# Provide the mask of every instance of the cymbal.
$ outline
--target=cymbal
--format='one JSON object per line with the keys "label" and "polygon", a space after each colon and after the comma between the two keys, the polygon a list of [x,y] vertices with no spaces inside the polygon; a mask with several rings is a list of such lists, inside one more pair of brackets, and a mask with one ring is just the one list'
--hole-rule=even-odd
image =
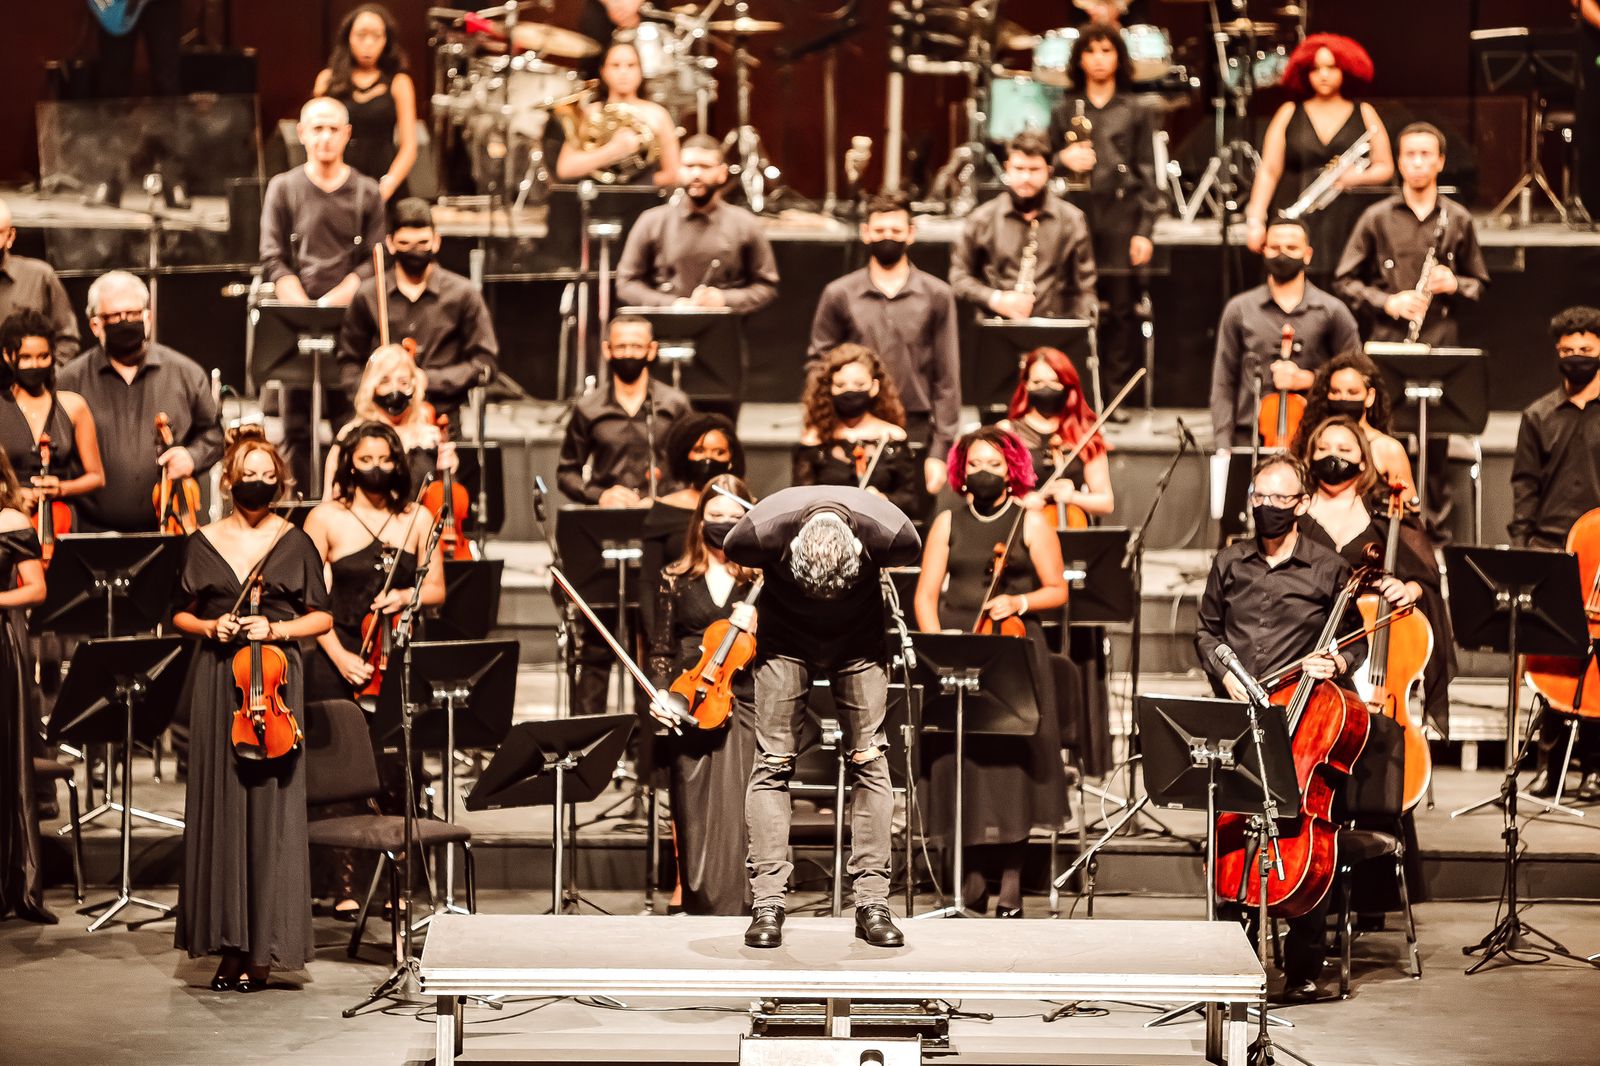
{"label": "cymbal", "polygon": [[1221,23],[1219,27],[1221,32],[1237,35],[1253,34],[1262,36],[1276,33],[1277,25],[1271,22],[1255,21],[1245,18],[1241,18]]}
{"label": "cymbal", "polygon": [[741,36],[778,32],[786,28],[782,22],[741,17],[733,20],[711,21],[706,28],[717,33],[726,33]]}
{"label": "cymbal", "polygon": [[1298,19],[1304,14],[1304,10],[1300,5],[1290,3],[1276,9],[1273,13],[1275,17],[1287,19]]}
{"label": "cymbal", "polygon": [[535,22],[519,22],[513,27],[511,34],[514,45],[525,50],[561,58],[580,59],[598,54],[601,50],[599,44],[587,37],[570,30],[547,24]]}

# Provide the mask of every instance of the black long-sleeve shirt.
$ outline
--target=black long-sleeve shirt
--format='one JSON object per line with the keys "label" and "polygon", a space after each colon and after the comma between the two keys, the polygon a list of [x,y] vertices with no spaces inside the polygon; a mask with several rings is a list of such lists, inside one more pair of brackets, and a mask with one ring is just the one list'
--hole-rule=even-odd
{"label": "black long-sleeve shirt", "polygon": [[743,208],[716,200],[704,211],[695,211],[684,196],[683,202],[666,203],[644,211],[630,231],[616,269],[616,289],[619,303],[626,306],[667,306],[704,285],[720,290],[729,309],[743,313],[755,312],[776,299],[779,276],[774,254],[758,217]]}
{"label": "black long-sleeve shirt", "polygon": [[[1297,536],[1289,557],[1271,567],[1255,539],[1240,541],[1220,551],[1214,560],[1199,609],[1199,624],[1195,641],[1201,666],[1219,686],[1226,672],[1213,656],[1218,644],[1228,643],[1248,672],[1259,679],[1317,650],[1316,644],[1343,585],[1349,578],[1352,569],[1337,553],[1303,536]],[[1335,634],[1340,637],[1360,629],[1362,620],[1353,595]],[[1352,673],[1366,658],[1367,644],[1364,638],[1342,647],[1341,653]]]}
{"label": "black long-sleeve shirt", "polygon": [[1514,545],[1564,549],[1567,535],[1577,519],[1600,504],[1600,402],[1592,401],[1581,408],[1572,403],[1562,386],[1536,400],[1523,411],[1512,468],[1513,517],[1507,528]]}
{"label": "black long-sleeve shirt", "polygon": [[291,274],[296,276],[310,298],[319,299],[352,272],[366,279],[374,274],[373,249],[382,243],[386,230],[384,203],[377,181],[351,169],[346,181],[334,191],[325,191],[313,183],[302,166],[275,176],[269,181],[263,203],[259,249],[265,281],[272,282]]}
{"label": "black long-sleeve shirt", "polygon": [[19,255],[13,251],[0,251],[0,323],[17,311],[32,310],[44,316],[53,329],[52,345],[55,362],[59,366],[72,360],[79,353],[80,341],[76,315],[63,286],[51,265],[41,260]]}
{"label": "black long-sleeve shirt", "polygon": [[[1087,222],[1082,211],[1047,192],[1038,214],[1037,257],[1034,275],[1034,317],[1094,319],[1097,306],[1097,274]],[[979,206],[969,216],[952,249],[949,282],[959,298],[986,309],[994,291],[1015,289],[1031,225],[1015,207],[1009,195],[1002,194]]]}
{"label": "black long-sleeve shirt", "polygon": [[[1090,139],[1096,154],[1096,164],[1090,175],[1090,189],[1084,201],[1091,204],[1107,200],[1134,200],[1138,211],[1131,213],[1132,235],[1151,236],[1156,221],[1163,212],[1163,200],[1156,182],[1153,146],[1153,123],[1148,109],[1135,96],[1118,91],[1100,108],[1081,93],[1070,93],[1052,110],[1048,133],[1056,172],[1067,173],[1057,158],[1067,142],[1065,137],[1079,100],[1083,100],[1085,117],[1091,124]],[[1099,223],[1098,212],[1085,210],[1091,229]]]}
{"label": "black long-sleeve shirt", "polygon": [[[575,502],[596,504],[606,489],[619,484],[648,496],[648,479],[650,468],[665,469],[665,440],[673,422],[690,412],[690,402],[682,392],[652,377],[649,383],[646,402],[631,416],[616,400],[609,378],[607,384],[582,395],[574,406],[558,459],[557,482],[562,493]],[[658,483],[658,493],[666,487]]]}
{"label": "black long-sleeve shirt", "polygon": [[[921,542],[910,519],[890,502],[864,490],[848,487],[813,486],[785,488],[763,499],[743,517],[726,538],[724,550],[729,560],[746,567],[762,570],[766,579],[758,607],[760,613],[759,656],[795,657],[813,665],[837,665],[848,661],[884,659],[885,631],[879,573],[882,567],[908,565],[920,558]],[[863,557],[860,578],[835,599],[818,599],[808,594],[793,578],[785,559],[791,540],[807,520],[821,512],[835,513],[849,525],[862,545]]]}

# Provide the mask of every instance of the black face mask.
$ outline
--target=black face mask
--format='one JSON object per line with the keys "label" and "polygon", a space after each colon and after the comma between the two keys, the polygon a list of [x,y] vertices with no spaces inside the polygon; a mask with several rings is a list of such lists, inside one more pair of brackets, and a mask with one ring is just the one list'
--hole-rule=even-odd
{"label": "black face mask", "polygon": [[1286,508],[1267,505],[1254,506],[1252,512],[1257,536],[1264,540],[1276,540],[1286,535],[1296,525],[1297,516],[1293,507]]}
{"label": "black face mask", "polygon": [[875,397],[867,390],[853,390],[834,394],[831,399],[834,410],[838,417],[846,421],[851,421],[863,415],[872,409],[875,403]]}
{"label": "black face mask", "polygon": [[1055,418],[1064,413],[1067,405],[1067,390],[1061,387],[1048,386],[1029,389],[1027,393],[1029,403],[1036,412],[1045,417]]}
{"label": "black face mask", "polygon": [[705,543],[710,547],[717,550],[722,550],[727,537],[736,525],[737,521],[705,521],[702,527],[702,532]]}
{"label": "black face mask", "polygon": [[713,478],[731,472],[731,463],[726,460],[704,458],[696,460],[691,460],[688,465],[690,481],[698,489],[702,489]]}
{"label": "black face mask", "polygon": [[1558,359],[1558,369],[1568,383],[1576,389],[1581,389],[1587,386],[1600,370],[1600,357],[1590,356],[1568,356]]}
{"label": "black face mask", "polygon": [[965,486],[966,493],[971,496],[973,504],[979,511],[986,512],[994,510],[1007,488],[1006,477],[989,471],[977,471],[967,475]]}
{"label": "black face mask", "polygon": [[377,406],[392,417],[398,417],[406,412],[411,405],[414,394],[400,391],[392,391],[373,395],[373,399]]}
{"label": "black face mask", "polygon": [[1045,191],[1043,189],[1028,197],[1023,197],[1013,190],[1009,191],[1009,195],[1016,210],[1024,215],[1032,213],[1040,209],[1044,203]]}
{"label": "black face mask", "polygon": [[141,321],[123,321],[104,325],[104,346],[109,358],[124,364],[136,363],[142,357],[146,343],[145,324]]}
{"label": "black face mask", "polygon": [[1264,267],[1269,277],[1280,283],[1287,282],[1302,274],[1306,266],[1305,258],[1297,256],[1278,255],[1263,258]]}
{"label": "black face mask", "polygon": [[618,380],[626,384],[631,384],[639,380],[647,367],[648,360],[641,358],[620,358],[612,357],[609,363],[611,374]]}
{"label": "black face mask", "polygon": [[406,275],[413,278],[420,278],[426,271],[428,267],[433,261],[436,253],[432,248],[418,248],[394,252],[394,258]]}
{"label": "black face mask", "polygon": [[900,262],[905,256],[907,248],[907,242],[900,240],[883,239],[867,243],[866,247],[873,260],[877,262],[881,267],[890,267]]}
{"label": "black face mask", "polygon": [[53,365],[44,367],[17,368],[12,371],[16,384],[33,396],[39,396],[54,385],[55,369]]}
{"label": "black face mask", "polygon": [[396,471],[394,467],[385,467],[380,464],[365,468],[356,468],[354,472],[354,479],[357,486],[363,490],[374,493],[385,493],[391,488]]}
{"label": "black face mask", "polygon": [[230,493],[236,509],[248,511],[257,511],[267,507],[278,496],[279,483],[260,480],[248,480],[235,483],[231,488]]}
{"label": "black face mask", "polygon": [[1343,417],[1359,423],[1364,417],[1367,410],[1367,406],[1364,400],[1329,400],[1326,405],[1329,417]]}
{"label": "black face mask", "polygon": [[1310,465],[1310,472],[1320,484],[1331,486],[1344,484],[1357,476],[1361,470],[1361,466],[1344,457],[1330,454],[1314,460]]}

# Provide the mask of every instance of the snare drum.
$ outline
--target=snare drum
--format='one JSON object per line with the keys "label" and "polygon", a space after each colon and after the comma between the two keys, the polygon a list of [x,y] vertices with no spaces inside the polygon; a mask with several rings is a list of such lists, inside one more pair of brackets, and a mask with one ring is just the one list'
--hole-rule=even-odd
{"label": "snare drum", "polygon": [[511,133],[536,140],[542,136],[550,108],[577,93],[582,84],[575,71],[539,61],[527,55],[477,58],[470,73],[472,105],[480,113],[505,116]]}
{"label": "snare drum", "polygon": [[1023,75],[1010,77],[995,77],[991,84],[987,112],[988,117],[987,134],[990,142],[1006,142],[1028,128],[1043,133],[1048,129],[1051,112],[1064,95],[1064,88],[1052,85],[1042,84],[1034,78]]}
{"label": "snare drum", "polygon": [[1121,32],[1130,58],[1131,77],[1134,82],[1143,83],[1161,81],[1173,67],[1173,50],[1168,30],[1157,26],[1141,24],[1125,26]]}
{"label": "snare drum", "polygon": [[1033,54],[1033,79],[1046,86],[1065,87],[1070,85],[1068,66],[1072,50],[1078,38],[1078,29],[1070,27],[1049,30],[1035,43]]}

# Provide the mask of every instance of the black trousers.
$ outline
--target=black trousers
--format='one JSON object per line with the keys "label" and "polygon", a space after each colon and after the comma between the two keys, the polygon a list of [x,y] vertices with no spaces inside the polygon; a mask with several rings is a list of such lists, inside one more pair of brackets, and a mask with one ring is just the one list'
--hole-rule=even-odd
{"label": "black trousers", "polygon": [[1549,767],[1554,773],[1565,755],[1573,724],[1577,723],[1577,736],[1573,747],[1571,768],[1583,773],[1600,771],[1600,720],[1561,712],[1547,706],[1541,715],[1539,732],[1535,742],[1540,767]]}
{"label": "black trousers", "polygon": [[153,96],[176,96],[181,92],[179,79],[182,7],[180,0],[151,0],[140,15],[133,29],[123,37],[113,36],[96,23],[99,51],[96,92],[102,98],[127,98],[135,95],[134,74],[135,59],[138,43],[143,40]]}

